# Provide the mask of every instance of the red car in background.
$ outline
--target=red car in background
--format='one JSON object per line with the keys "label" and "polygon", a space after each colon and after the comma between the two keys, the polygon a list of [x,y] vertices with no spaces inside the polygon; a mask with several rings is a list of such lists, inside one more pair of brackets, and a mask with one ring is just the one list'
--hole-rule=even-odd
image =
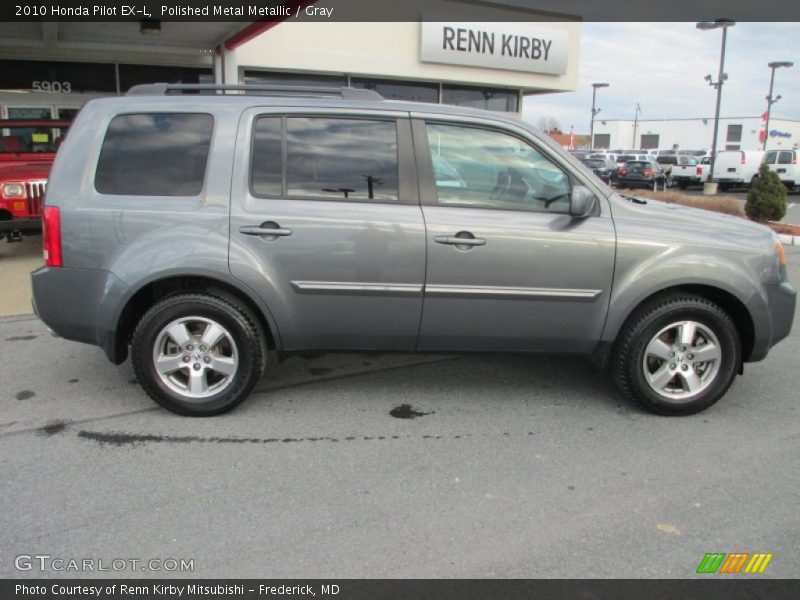
{"label": "red car in background", "polygon": [[0,239],[7,237],[9,241],[20,241],[23,232],[41,230],[42,206],[47,185],[47,180],[58,148],[63,140],[71,121],[64,120],[38,120],[0,120]]}

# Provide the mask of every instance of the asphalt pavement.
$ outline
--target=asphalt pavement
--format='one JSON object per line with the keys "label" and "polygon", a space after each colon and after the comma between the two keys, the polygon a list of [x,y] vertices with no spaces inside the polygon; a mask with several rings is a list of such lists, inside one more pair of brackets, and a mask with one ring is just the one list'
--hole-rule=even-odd
{"label": "asphalt pavement", "polygon": [[[178,417],[155,406],[138,387],[129,364],[111,366],[98,349],[55,338],[33,317],[0,320],[0,532],[0,576],[5,577],[377,577],[692,577],[706,552],[766,552],[774,555],[762,577],[796,577],[800,570],[800,416],[797,369],[800,340],[798,328],[762,362],[750,365],[722,400],[702,414],[677,419],[649,415],[621,400],[607,377],[580,360],[542,356],[489,356],[327,355],[312,359],[293,358],[271,368],[255,395],[231,414],[205,419]],[[16,570],[17,556],[34,556],[95,561],[169,559],[192,561],[192,570],[168,573],[127,566],[121,571]],[[791,281],[800,285],[800,248],[789,248]]]}

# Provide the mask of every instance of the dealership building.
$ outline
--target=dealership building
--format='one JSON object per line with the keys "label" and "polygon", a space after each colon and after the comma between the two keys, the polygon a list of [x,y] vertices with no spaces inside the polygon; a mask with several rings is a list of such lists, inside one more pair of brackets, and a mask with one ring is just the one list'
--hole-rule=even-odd
{"label": "dealership building", "polygon": [[577,21],[542,21],[542,16],[522,8],[463,2],[469,10],[477,11],[474,22],[327,22],[272,19],[253,22],[173,22],[169,21],[0,23],[0,118],[72,118],[84,102],[91,98],[123,94],[133,85],[153,82],[349,86],[374,89],[387,98],[461,105],[521,115],[523,95],[576,90],[581,26]]}
{"label": "dealership building", "polygon": [[[594,127],[594,147],[614,149],[677,149],[708,150],[712,146],[714,118],[617,120],[613,119],[596,120]],[[761,131],[765,128],[761,116],[720,118],[717,142],[717,148],[723,150],[762,150]],[[771,117],[766,135],[768,149],[796,149],[800,144],[800,121]]]}

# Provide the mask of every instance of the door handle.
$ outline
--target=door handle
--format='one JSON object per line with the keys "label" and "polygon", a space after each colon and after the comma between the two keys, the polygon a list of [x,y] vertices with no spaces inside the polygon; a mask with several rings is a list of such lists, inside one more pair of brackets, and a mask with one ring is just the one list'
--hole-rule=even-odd
{"label": "door handle", "polygon": [[272,221],[268,221],[259,225],[240,226],[239,232],[246,235],[273,237],[283,237],[292,235],[292,229],[281,228],[278,224]]}
{"label": "door handle", "polygon": [[486,246],[486,240],[482,238],[450,236],[434,236],[434,242],[441,244],[461,246]]}

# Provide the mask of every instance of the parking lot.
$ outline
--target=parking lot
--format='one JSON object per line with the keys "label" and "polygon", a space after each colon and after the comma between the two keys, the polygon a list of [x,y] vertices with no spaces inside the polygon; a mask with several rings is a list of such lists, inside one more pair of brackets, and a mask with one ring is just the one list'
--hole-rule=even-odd
{"label": "parking lot", "polygon": [[[99,349],[54,338],[36,318],[25,315],[0,319],[0,404],[0,477],[4,484],[0,505],[0,574],[4,577],[55,577],[65,573],[15,570],[14,561],[19,554],[47,554],[58,558],[131,559],[169,558],[193,560],[193,571],[169,575],[201,577],[691,577],[706,552],[768,552],[774,555],[765,577],[793,577],[800,571],[797,455],[800,448],[797,361],[800,338],[797,328],[764,362],[748,365],[727,396],[708,411],[683,419],[648,415],[620,400],[609,379],[584,362],[547,356],[489,356],[327,355],[312,359],[293,358],[271,368],[253,397],[232,413],[211,419],[182,418],[156,407],[138,387],[129,364],[116,367],[107,362]],[[800,285],[800,248],[789,247],[790,277]],[[153,577],[164,574],[134,570],[110,575]]]}

